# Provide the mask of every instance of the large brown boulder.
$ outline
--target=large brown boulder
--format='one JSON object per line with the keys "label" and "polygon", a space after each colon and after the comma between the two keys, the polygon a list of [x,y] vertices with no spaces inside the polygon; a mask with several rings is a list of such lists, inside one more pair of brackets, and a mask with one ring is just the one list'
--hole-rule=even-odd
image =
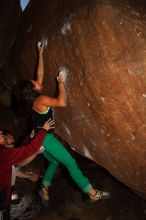
{"label": "large brown boulder", "polygon": [[36,47],[36,43],[41,40],[45,40],[46,46],[44,53],[45,67],[44,92],[49,95],[54,95],[55,91],[55,77],[60,66],[66,66],[69,70],[66,86],[68,103],[66,108],[55,110],[56,128],[56,132],[60,135],[78,152],[94,161],[106,169],[115,177],[140,195],[146,198],[146,85],[146,15],[146,10],[143,1],[127,1],[111,0],[105,1],[95,0],[61,0],[56,0],[52,1],[44,0],[32,0],[28,9],[24,14],[15,45],[14,72],[18,78],[32,78],[35,71],[37,58]]}

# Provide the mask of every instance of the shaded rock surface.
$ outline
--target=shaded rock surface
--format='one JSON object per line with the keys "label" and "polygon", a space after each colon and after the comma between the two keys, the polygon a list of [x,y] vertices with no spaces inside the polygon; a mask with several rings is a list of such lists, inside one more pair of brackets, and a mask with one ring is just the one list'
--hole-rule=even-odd
{"label": "shaded rock surface", "polygon": [[[21,14],[22,14],[20,6],[20,1],[18,0],[8,1],[10,0],[6,0],[4,1],[0,1],[0,127],[2,128],[6,128],[12,132],[14,132],[14,127],[17,127],[18,121],[19,121],[16,116],[15,116],[11,107],[11,88],[8,84],[7,81],[11,81],[12,83],[11,69],[9,72],[9,69],[7,65],[7,60],[14,43],[16,36],[17,31],[21,18]],[[14,84],[17,81],[13,81]],[[21,134],[18,131],[19,135]],[[13,59],[13,57],[10,58]]]}
{"label": "shaded rock surface", "polygon": [[0,72],[1,70],[0,77],[0,83],[1,81],[4,83],[6,76],[11,78],[10,73],[12,71],[9,71],[7,66],[6,63],[8,56],[13,45],[16,37],[16,33],[21,19],[21,11],[20,4],[19,0],[14,0],[12,1],[6,0],[0,2]]}

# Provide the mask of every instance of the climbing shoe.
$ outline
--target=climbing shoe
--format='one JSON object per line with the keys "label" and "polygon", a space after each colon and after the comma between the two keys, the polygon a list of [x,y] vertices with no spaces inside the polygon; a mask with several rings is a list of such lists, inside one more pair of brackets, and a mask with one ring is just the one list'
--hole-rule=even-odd
{"label": "climbing shoe", "polygon": [[89,197],[91,200],[92,201],[97,201],[103,199],[108,199],[112,196],[111,195],[109,192],[96,190],[96,194],[93,196],[94,195],[89,195]]}
{"label": "climbing shoe", "polygon": [[46,201],[50,201],[49,200],[48,190],[45,188],[43,186],[39,193],[40,196],[42,200]]}

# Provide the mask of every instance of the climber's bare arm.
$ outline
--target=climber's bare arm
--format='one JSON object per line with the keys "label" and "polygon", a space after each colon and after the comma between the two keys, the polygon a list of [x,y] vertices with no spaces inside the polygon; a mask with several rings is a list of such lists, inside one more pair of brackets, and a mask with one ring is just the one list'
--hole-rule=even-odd
{"label": "climber's bare arm", "polygon": [[[65,83],[66,77],[64,73],[62,72],[60,72],[58,77],[57,78],[59,89],[59,93],[57,98],[53,98],[45,95],[42,95],[35,99],[33,106],[33,109],[36,111],[45,111],[47,107],[65,107],[66,105],[66,98]],[[39,105],[39,110],[38,108]]]}
{"label": "climber's bare arm", "polygon": [[34,84],[34,88],[35,90],[40,92],[42,88],[42,86],[44,75],[44,67],[43,54],[44,44],[42,42],[38,42],[37,46],[38,52],[38,59],[37,74],[37,80],[32,80],[33,84]]}

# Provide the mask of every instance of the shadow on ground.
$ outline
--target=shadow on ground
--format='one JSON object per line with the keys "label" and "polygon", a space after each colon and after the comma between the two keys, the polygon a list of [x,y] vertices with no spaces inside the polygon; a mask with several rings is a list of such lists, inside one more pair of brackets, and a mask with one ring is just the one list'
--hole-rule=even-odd
{"label": "shadow on ground", "polygon": [[[12,205],[11,213],[12,219],[23,220],[27,219],[38,220],[88,220],[146,220],[146,201],[138,197],[132,192],[128,189],[122,184],[116,180],[104,170],[91,161],[84,158],[73,152],[75,158],[78,162],[80,167],[85,175],[89,178],[94,187],[101,190],[106,190],[111,192],[112,196],[110,199],[96,202],[89,201],[88,197],[82,193],[70,178],[65,168],[61,166],[57,172],[55,176],[54,180],[49,192],[50,198],[49,202],[48,207],[42,206],[38,193],[40,183],[35,184],[25,180],[19,178],[16,183],[15,190],[19,195],[19,200],[15,201]],[[38,165],[38,161],[45,159],[41,157],[36,160],[33,166],[35,167]]]}

